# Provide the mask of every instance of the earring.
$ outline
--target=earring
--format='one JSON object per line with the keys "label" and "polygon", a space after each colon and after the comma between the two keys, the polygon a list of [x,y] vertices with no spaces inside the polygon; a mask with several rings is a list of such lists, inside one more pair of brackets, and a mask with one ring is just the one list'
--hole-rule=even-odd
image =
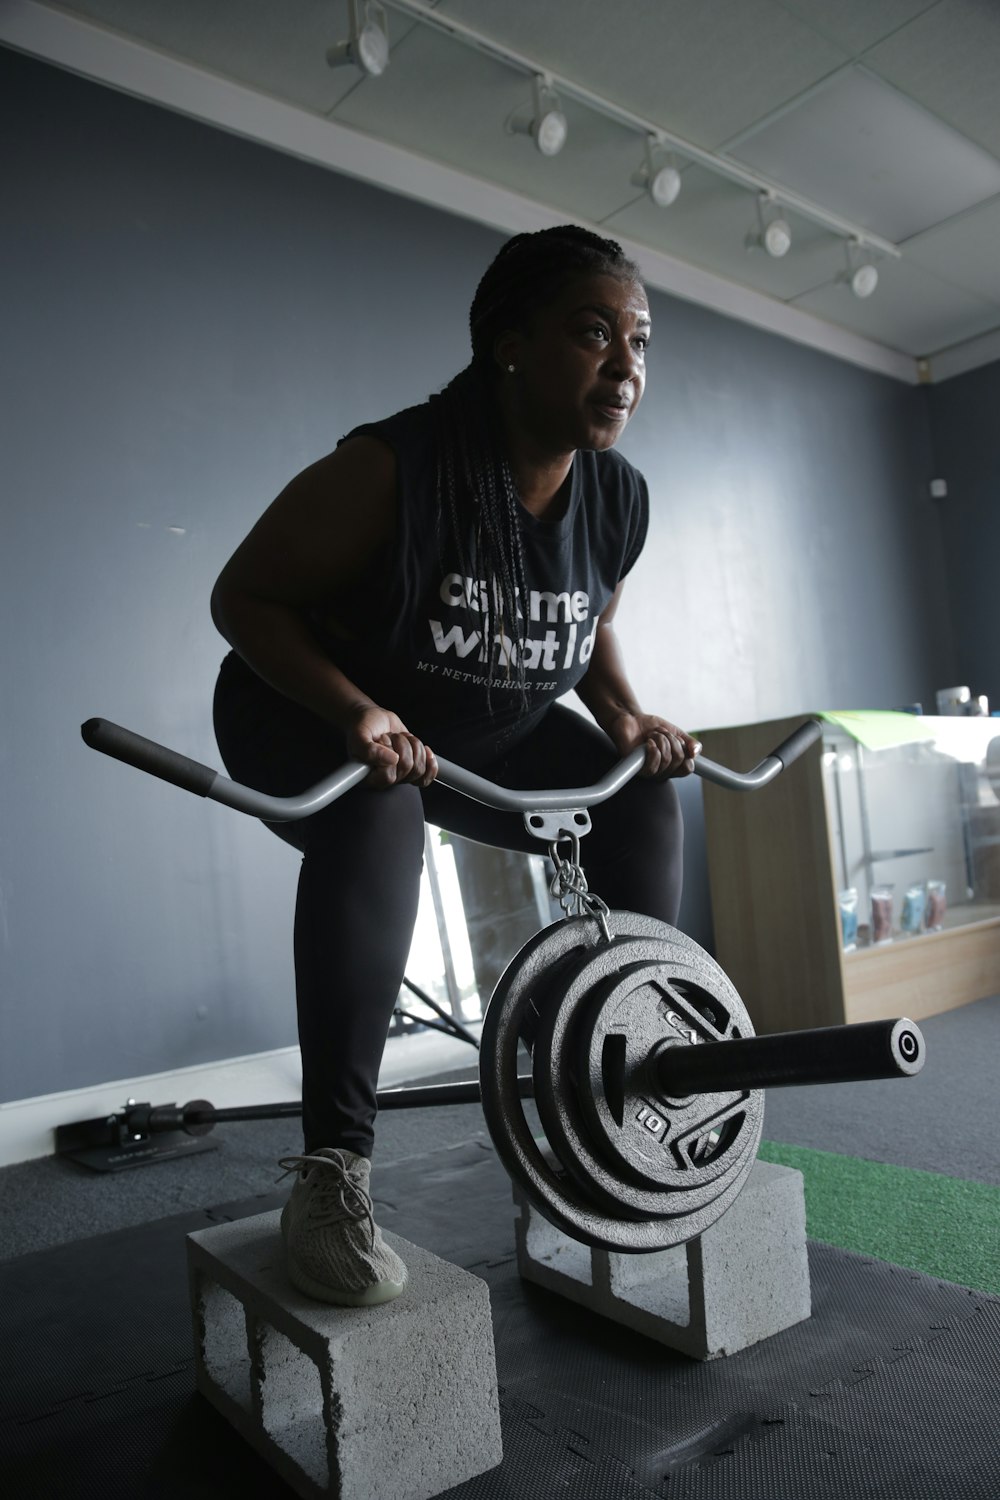
{"label": "earring", "polygon": [[515,366],[512,364],[508,364],[506,368],[508,373],[513,374],[515,373]]}

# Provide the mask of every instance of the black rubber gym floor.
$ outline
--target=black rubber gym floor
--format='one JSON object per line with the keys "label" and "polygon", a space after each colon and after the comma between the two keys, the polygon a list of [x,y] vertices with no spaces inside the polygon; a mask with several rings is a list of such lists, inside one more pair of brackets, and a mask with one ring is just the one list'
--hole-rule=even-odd
{"label": "black rubber gym floor", "polygon": [[[487,1140],[480,1138],[380,1169],[377,1213],[384,1226],[479,1274],[491,1287],[506,1458],[499,1468],[447,1492],[449,1500],[807,1500],[998,1500],[1000,1482],[1000,1299],[818,1244],[810,1245],[814,1313],[811,1320],[726,1360],[701,1365],[519,1280],[514,1255],[513,1210],[508,1181]],[[0,1483],[10,1500],[105,1500],[248,1500],[292,1494],[195,1392],[184,1240],[186,1232],[274,1208],[284,1196],[274,1193],[25,1255],[0,1267]]]}

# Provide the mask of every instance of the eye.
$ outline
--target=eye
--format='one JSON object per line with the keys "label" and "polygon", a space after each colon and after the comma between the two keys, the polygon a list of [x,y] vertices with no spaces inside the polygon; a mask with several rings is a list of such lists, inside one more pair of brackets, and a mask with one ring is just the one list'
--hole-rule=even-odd
{"label": "eye", "polygon": [[650,334],[644,333],[636,336],[633,341],[634,345],[640,352],[645,353],[649,346],[650,338]]}
{"label": "eye", "polygon": [[606,342],[610,340],[610,335],[606,327],[601,324],[590,325],[586,330],[587,337],[595,337],[602,339]]}

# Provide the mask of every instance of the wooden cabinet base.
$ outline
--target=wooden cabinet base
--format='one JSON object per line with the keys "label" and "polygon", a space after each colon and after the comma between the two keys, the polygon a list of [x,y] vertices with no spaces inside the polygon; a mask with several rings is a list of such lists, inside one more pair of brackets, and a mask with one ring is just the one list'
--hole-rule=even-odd
{"label": "wooden cabinet base", "polygon": [[[740,793],[703,783],[706,839],[717,959],[736,986],[759,1034],[905,1016],[917,1020],[1000,992],[1000,913],[994,900],[980,909],[980,921],[843,953],[831,832],[821,773],[821,748],[818,743],[772,784],[754,793]],[[709,731],[701,735],[706,756],[742,771],[751,768],[801,722],[801,718]],[[953,908],[948,920],[960,920]]]}
{"label": "wooden cabinet base", "polygon": [[902,1015],[918,1020],[1000,992],[1000,917],[984,922],[847,953],[843,956],[844,1020],[850,1022],[882,1019]]}

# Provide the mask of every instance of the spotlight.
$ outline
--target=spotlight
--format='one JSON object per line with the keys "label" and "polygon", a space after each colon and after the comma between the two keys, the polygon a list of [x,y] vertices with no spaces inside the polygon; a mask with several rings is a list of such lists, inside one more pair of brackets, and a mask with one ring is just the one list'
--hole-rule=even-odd
{"label": "spotlight", "polygon": [[533,107],[523,107],[510,114],[505,126],[508,133],[523,133],[532,137],[538,150],[545,156],[555,156],[564,146],[568,132],[568,126],[557,96],[549,80],[543,75],[537,75],[533,81],[534,102]]}
{"label": "spotlight", "polygon": [[327,49],[326,60],[330,68],[352,63],[368,76],[377,77],[383,73],[389,62],[388,26],[383,6],[376,0],[364,0],[364,21],[360,17],[359,0],[348,0],[350,39]]}
{"label": "spotlight", "polygon": [[848,242],[845,247],[847,266],[844,272],[839,273],[837,280],[848,285],[855,296],[862,300],[872,295],[877,288],[879,277],[878,270],[871,257],[873,252],[866,249],[860,240],[855,239]]}
{"label": "spotlight", "polygon": [[761,192],[757,200],[757,228],[748,233],[745,242],[746,250],[764,248],[768,254],[775,258],[783,257],[789,250],[792,238],[789,224],[782,215],[778,205],[769,193]]}
{"label": "spotlight", "polygon": [[644,163],[631,177],[632,184],[645,189],[654,204],[659,207],[670,207],[680,193],[682,182],[681,175],[671,155],[663,156],[662,143],[654,134],[646,137]]}

